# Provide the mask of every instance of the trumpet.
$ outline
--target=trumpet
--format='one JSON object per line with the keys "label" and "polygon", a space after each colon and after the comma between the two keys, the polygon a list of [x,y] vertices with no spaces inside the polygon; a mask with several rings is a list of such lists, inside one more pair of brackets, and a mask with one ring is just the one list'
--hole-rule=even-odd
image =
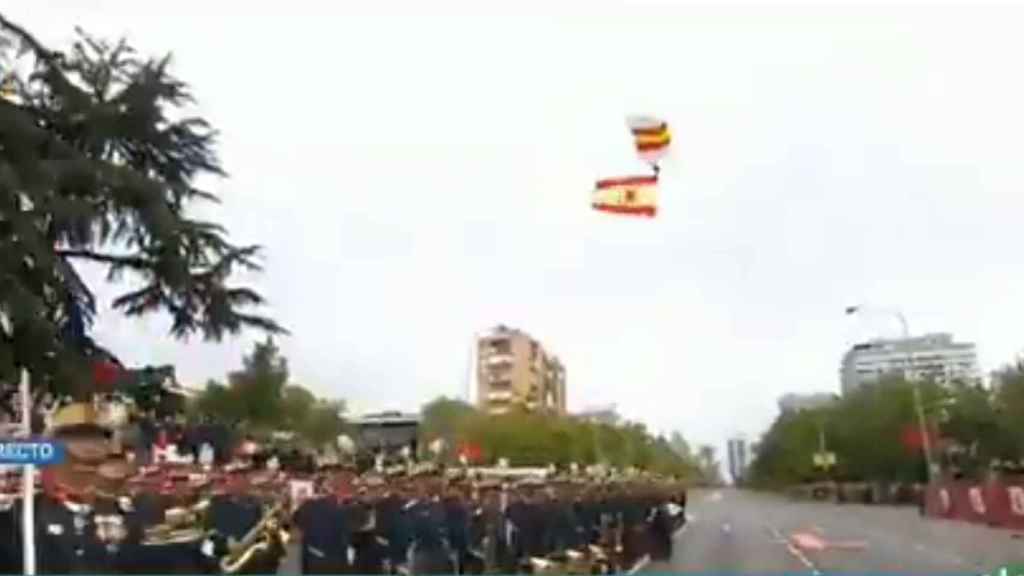
{"label": "trumpet", "polygon": [[288,531],[284,529],[282,520],[285,510],[285,502],[283,501],[274,505],[264,516],[259,523],[250,530],[241,541],[231,546],[228,555],[221,559],[220,567],[223,574],[235,574],[250,561],[254,556],[271,548],[276,544],[287,543],[290,538]]}

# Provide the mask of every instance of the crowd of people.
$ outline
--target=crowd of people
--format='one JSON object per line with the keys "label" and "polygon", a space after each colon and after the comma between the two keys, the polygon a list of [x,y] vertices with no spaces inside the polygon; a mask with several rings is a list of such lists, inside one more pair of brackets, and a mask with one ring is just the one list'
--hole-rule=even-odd
{"label": "crowd of people", "polygon": [[[341,574],[613,573],[627,570],[643,557],[666,558],[671,555],[671,535],[685,519],[685,487],[660,477],[596,478],[570,474],[514,479],[502,476],[486,476],[465,468],[447,470],[429,465],[358,471],[339,466],[311,470],[308,462],[263,460],[244,454],[202,462],[138,465],[84,404],[63,409],[52,421],[50,433],[65,443],[66,462],[43,470],[35,503],[35,541],[37,572],[44,574],[104,573],[276,573]],[[12,474],[0,503],[0,574],[23,572],[21,520],[24,507],[17,493],[18,483]]]}

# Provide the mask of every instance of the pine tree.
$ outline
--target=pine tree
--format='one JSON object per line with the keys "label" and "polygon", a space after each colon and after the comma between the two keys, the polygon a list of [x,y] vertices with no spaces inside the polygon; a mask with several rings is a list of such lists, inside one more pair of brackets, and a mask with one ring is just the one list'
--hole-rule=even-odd
{"label": "pine tree", "polygon": [[20,368],[27,368],[39,389],[81,397],[90,394],[89,366],[96,358],[110,355],[87,336],[98,309],[93,293],[77,269],[85,263],[106,267],[108,282],[129,278],[138,282],[114,300],[112,308],[132,317],[163,311],[171,314],[171,336],[183,339],[195,334],[214,341],[249,327],[273,333],[284,332],[275,321],[250,311],[265,302],[256,291],[226,283],[235,269],[258,270],[259,246],[233,246],[222,225],[189,217],[196,202],[217,200],[217,196],[196,184],[203,175],[224,176],[215,148],[217,134],[203,118],[185,116],[182,108],[194,102],[187,85],[169,72],[170,56],[152,60],[139,56],[126,42],[109,43],[81,32],[66,54],[48,49],[26,30],[0,16],[0,57],[11,91],[0,98],[0,381],[12,381]]}

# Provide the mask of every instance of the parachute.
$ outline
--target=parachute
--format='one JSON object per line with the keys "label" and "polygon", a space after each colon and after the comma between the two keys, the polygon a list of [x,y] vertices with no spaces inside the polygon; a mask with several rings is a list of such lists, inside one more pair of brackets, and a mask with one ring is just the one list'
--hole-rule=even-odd
{"label": "parachute", "polygon": [[629,116],[627,120],[627,124],[633,137],[635,149],[640,159],[651,165],[656,173],[659,169],[659,162],[668,153],[672,139],[667,122],[657,118],[648,116]]}
{"label": "parachute", "polygon": [[592,206],[595,210],[619,214],[654,217],[657,212],[657,193],[658,175],[644,175],[605,179],[598,181],[592,194]]}
{"label": "parachute", "polygon": [[647,175],[632,175],[598,180],[591,196],[591,205],[594,210],[610,213],[626,215],[654,217],[657,213],[660,161],[667,155],[672,141],[667,122],[658,118],[649,116],[628,116],[626,122],[634,141],[634,147],[639,158],[651,167],[653,174]]}

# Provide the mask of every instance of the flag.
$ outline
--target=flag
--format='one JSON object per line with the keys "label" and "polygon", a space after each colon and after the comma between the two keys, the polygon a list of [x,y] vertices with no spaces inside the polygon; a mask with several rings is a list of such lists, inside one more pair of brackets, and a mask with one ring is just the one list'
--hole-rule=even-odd
{"label": "flag", "polygon": [[631,176],[619,178],[599,180],[592,194],[592,207],[596,210],[613,213],[654,217],[657,211],[657,176]]}
{"label": "flag", "polygon": [[633,116],[626,119],[633,137],[635,147],[640,158],[652,164],[656,164],[660,159],[666,155],[672,140],[668,125],[665,121],[656,118],[644,116]]}
{"label": "flag", "polygon": [[[908,452],[915,452],[920,450],[924,447],[925,435],[921,434],[920,426],[916,424],[907,424],[902,431],[901,440],[903,445]],[[930,446],[936,446],[939,439],[939,433],[937,429],[933,428],[927,431],[927,436]]]}
{"label": "flag", "polygon": [[460,459],[464,458],[467,462],[478,462],[482,457],[482,450],[475,444],[466,442],[462,444],[458,450],[458,454]]}

